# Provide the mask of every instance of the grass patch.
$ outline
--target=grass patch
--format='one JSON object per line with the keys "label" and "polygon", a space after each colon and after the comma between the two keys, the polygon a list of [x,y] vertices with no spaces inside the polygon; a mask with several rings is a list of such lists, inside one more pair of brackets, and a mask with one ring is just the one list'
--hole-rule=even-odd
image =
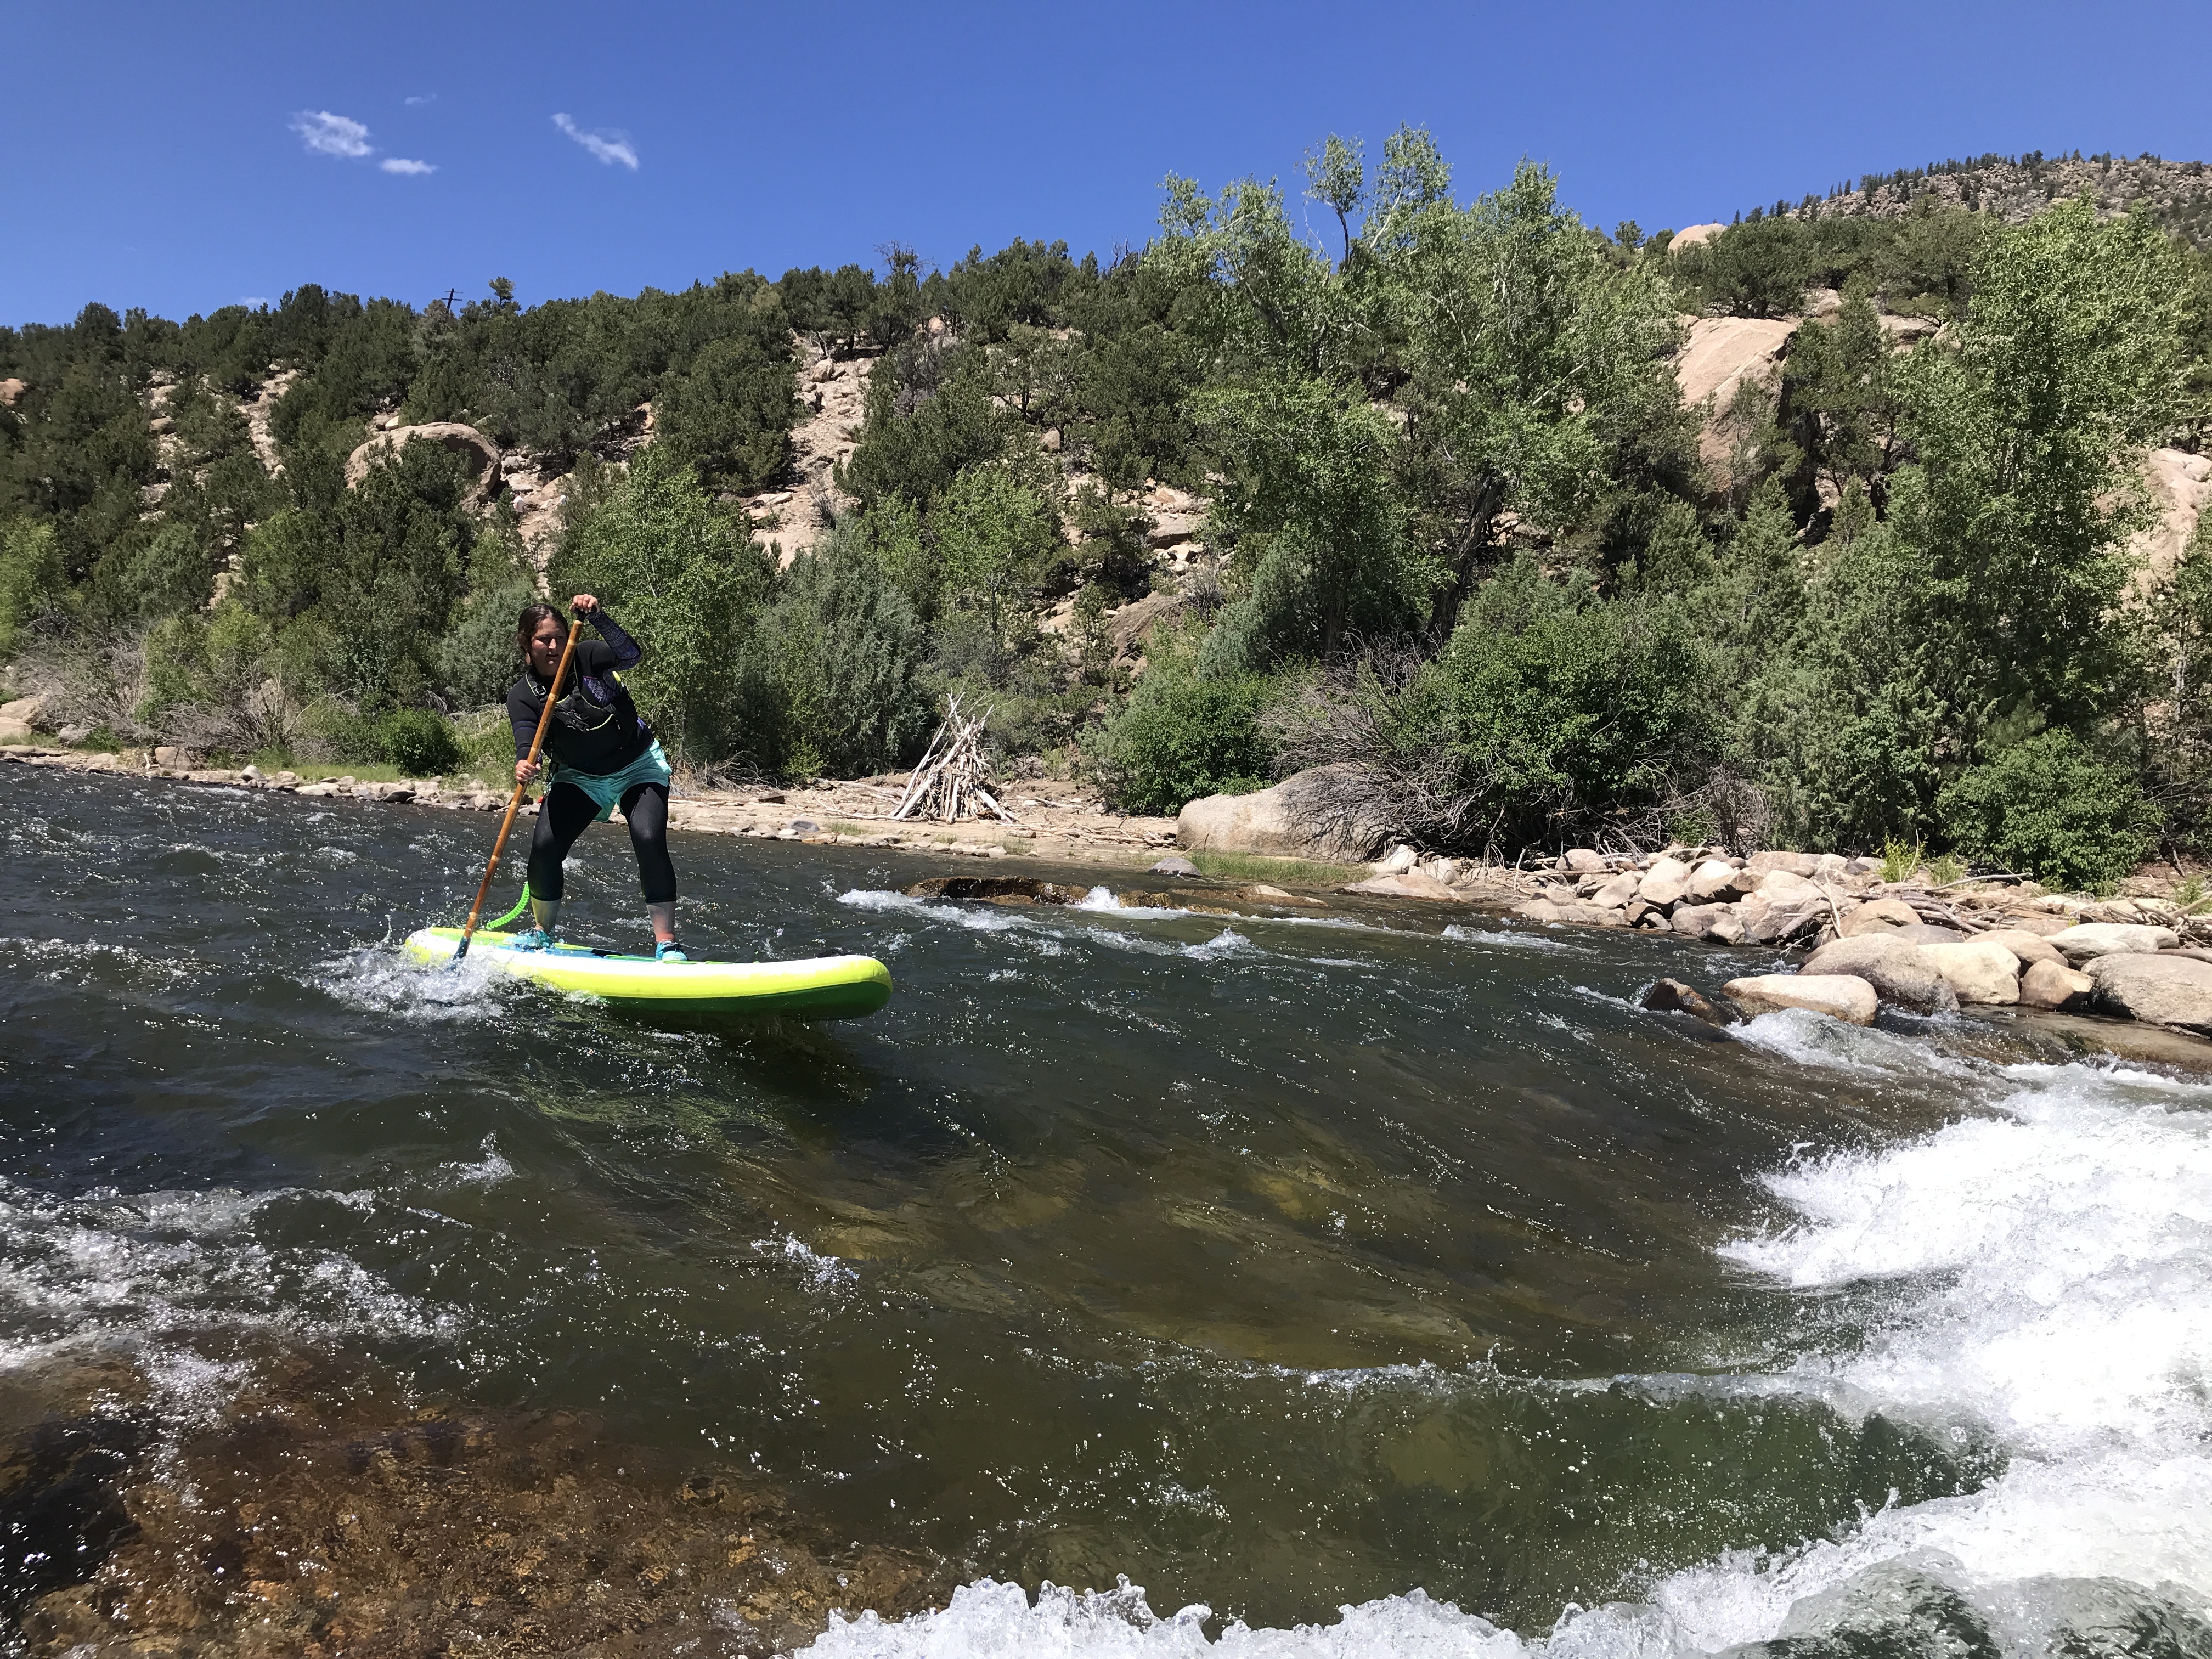
{"label": "grass patch", "polygon": [[828,832],[844,836],[864,836],[878,833],[878,830],[854,821],[842,819],[830,819],[824,822],[823,827]]}
{"label": "grass patch", "polygon": [[1206,877],[1224,880],[1255,881],[1330,887],[1364,878],[1370,872],[1364,867],[1321,861],[1229,852],[1201,851],[1180,854],[1192,861]]}

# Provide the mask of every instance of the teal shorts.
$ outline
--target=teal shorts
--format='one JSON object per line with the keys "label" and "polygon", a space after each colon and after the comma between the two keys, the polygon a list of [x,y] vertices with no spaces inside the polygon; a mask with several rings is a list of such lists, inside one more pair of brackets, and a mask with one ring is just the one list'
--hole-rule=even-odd
{"label": "teal shorts", "polygon": [[595,775],[555,765],[553,784],[568,784],[584,792],[599,808],[595,821],[607,821],[624,794],[639,784],[657,784],[665,788],[671,785],[672,775],[663,748],[657,738],[644,754],[617,774]]}

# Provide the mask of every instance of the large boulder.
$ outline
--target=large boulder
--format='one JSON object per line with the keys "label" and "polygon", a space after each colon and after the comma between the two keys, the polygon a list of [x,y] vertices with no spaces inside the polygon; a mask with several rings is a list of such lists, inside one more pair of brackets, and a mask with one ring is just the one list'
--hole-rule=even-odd
{"label": "large boulder", "polygon": [[1891,897],[1881,897],[1863,903],[1847,917],[1839,931],[1845,936],[1856,936],[1875,932],[1917,926],[1920,921],[1918,913],[1903,901]]}
{"label": "large boulder", "polygon": [[473,494],[477,501],[487,500],[496,489],[500,477],[501,449],[473,427],[460,422],[437,422],[402,427],[377,434],[351,452],[344,468],[348,488],[357,487],[366,477],[372,466],[383,459],[395,459],[409,442],[418,440],[435,443],[461,456],[477,482]]}
{"label": "large boulder", "polygon": [[46,704],[43,698],[34,695],[0,702],[0,720],[21,721],[27,726],[37,726],[44,721]]}
{"label": "large boulder", "polygon": [[1604,909],[1623,909],[1639,895],[1640,878],[1633,872],[1626,872],[1595,887],[1587,896],[1588,902]]}
{"label": "large boulder", "polygon": [[2077,1004],[2094,992],[2095,981],[2087,975],[2064,965],[2063,959],[2057,962],[2039,959],[2028,963],[2020,981],[2019,1001],[2023,1006],[2052,1011]]}
{"label": "large boulder", "polygon": [[1789,870],[1774,870],[1759,875],[1756,892],[1771,904],[1804,902],[1826,902],[1826,895],[1821,886],[1805,876]]}
{"label": "large boulder", "polygon": [[1757,878],[1724,860],[1711,859],[1698,865],[1692,872],[1686,886],[1686,896],[1698,904],[1730,903],[1748,895],[1756,886]]}
{"label": "large boulder", "polygon": [[1793,894],[1778,902],[1763,889],[1734,908],[1743,929],[1743,939],[1757,945],[1784,945],[1815,933],[1831,917],[1830,905],[1816,893],[1808,897]]}
{"label": "large boulder", "polygon": [[1882,1000],[1926,1013],[1955,1012],[1960,1000],[1948,979],[1918,945],[1880,933],[1838,939],[1816,949],[1802,964],[1802,973],[1811,975],[1838,974],[1859,977],[1873,986]]}
{"label": "large boulder", "polygon": [[2111,954],[2145,953],[2173,949],[2180,944],[2179,935],[2169,928],[2148,924],[2091,923],[2075,927],[2049,936],[2051,943],[2075,965]]}
{"label": "large boulder", "polygon": [[2183,957],[2120,951],[2091,959],[2085,971],[2094,985],[2094,999],[2100,1009],[2150,1024],[2212,1036],[2212,963]]}
{"label": "large boulder", "polygon": [[2004,946],[1981,938],[1956,943],[1921,945],[1916,947],[1944,975],[1962,1004],[2008,1006],[2019,1001],[2020,960]]}
{"label": "large boulder", "polygon": [[1743,936],[1741,923],[1735,906],[1725,903],[1678,906],[1669,917],[1673,932],[1694,939],[1716,939],[1729,944],[1739,943]]}
{"label": "large boulder", "polygon": [[1563,863],[1565,869],[1579,873],[1591,873],[1603,871],[1607,867],[1604,857],[1594,849],[1578,848],[1569,849],[1564,855]]}
{"label": "large boulder", "polygon": [[1791,851],[1765,850],[1753,854],[1747,861],[1746,868],[1755,877],[1763,877],[1779,871],[1802,878],[1812,877],[1816,866],[1813,855]]}
{"label": "large boulder", "polygon": [[1413,870],[1378,877],[1341,887],[1339,890],[1347,894],[1380,896],[1414,898],[1434,901],[1459,902],[1461,896],[1445,884],[1420,871]]}
{"label": "large boulder", "polygon": [[1660,907],[1671,906],[1686,896],[1692,871],[1691,866],[1675,858],[1662,856],[1655,860],[1641,878],[1637,895],[1647,903]]}
{"label": "large boulder", "polygon": [[1874,987],[1863,979],[1847,975],[1765,975],[1736,979],[1725,985],[1723,993],[1748,1013],[1756,1014],[1792,1008],[1807,1009],[1858,1025],[1872,1024],[1878,1011],[1879,999]]}
{"label": "large boulder", "polygon": [[1975,936],[1978,940],[2002,945],[2025,965],[2038,962],[2048,963],[2063,968],[2067,964],[2065,957],[2042,933],[2013,928],[1992,929]]}
{"label": "large boulder", "polygon": [[1245,794],[1209,796],[1188,803],[1178,816],[1176,842],[1182,849],[1250,853],[1273,856],[1353,861],[1365,859],[1382,838],[1380,831],[1366,832],[1355,822],[1348,826],[1334,806],[1349,785],[1344,769],[1330,767],[1304,771],[1271,787]]}

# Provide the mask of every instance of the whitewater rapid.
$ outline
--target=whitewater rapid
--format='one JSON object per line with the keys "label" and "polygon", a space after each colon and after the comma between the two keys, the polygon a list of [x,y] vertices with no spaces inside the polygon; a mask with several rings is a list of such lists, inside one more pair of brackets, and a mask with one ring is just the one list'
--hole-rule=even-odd
{"label": "whitewater rapid", "polygon": [[1790,1638],[1791,1654],[1989,1650],[2010,1655],[2207,1651],[2212,1639],[2212,1086],[2102,1063],[1976,1066],[1905,1036],[1844,1028],[1794,1012],[1753,1021],[1746,1040],[1811,1069],[1923,1081],[1960,1092],[1966,1109],[1942,1129],[1886,1146],[1829,1150],[1809,1146],[1759,1178],[1773,1212],[1766,1224],[1723,1242],[1718,1254],[1753,1281],[1800,1297],[1814,1340],[1783,1370],[1704,1377],[1701,1385],[1754,1395],[1797,1393],[1855,1422],[1878,1416],[1992,1453],[2001,1471],[1975,1491],[1876,1510],[1788,1550],[1731,1552],[1595,1607],[1566,1607],[1551,1631],[1510,1632],[1417,1589],[1342,1608],[1335,1623],[1253,1630],[1200,1604],[1162,1615],[1132,1585],[1101,1594],[980,1581],[960,1589],[944,1609],[893,1624],[869,1613],[838,1621],[806,1651],[816,1659],[963,1659],[967,1655],[1233,1655],[1278,1659],[1673,1659]]}

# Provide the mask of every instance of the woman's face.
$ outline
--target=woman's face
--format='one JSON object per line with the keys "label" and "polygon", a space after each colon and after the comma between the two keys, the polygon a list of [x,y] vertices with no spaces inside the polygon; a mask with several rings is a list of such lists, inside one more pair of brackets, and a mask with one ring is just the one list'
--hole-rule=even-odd
{"label": "woman's face", "polygon": [[549,677],[556,670],[566,633],[556,618],[546,617],[539,620],[527,642],[527,654],[532,667],[541,678]]}

